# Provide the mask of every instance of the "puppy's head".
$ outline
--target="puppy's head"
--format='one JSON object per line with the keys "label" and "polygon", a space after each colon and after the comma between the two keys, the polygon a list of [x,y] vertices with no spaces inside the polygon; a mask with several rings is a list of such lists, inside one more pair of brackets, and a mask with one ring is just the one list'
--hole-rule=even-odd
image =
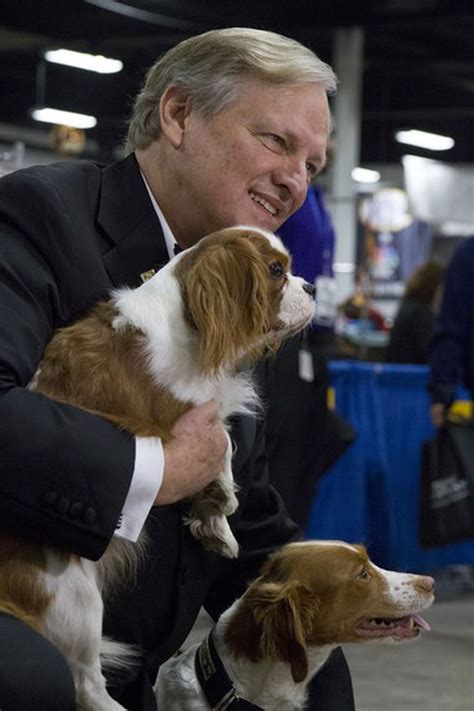
{"label": "puppy's head", "polygon": [[239,602],[226,630],[225,639],[235,657],[243,656],[254,662],[267,658],[289,664],[294,682],[304,681],[308,673],[307,648],[375,640],[398,642],[416,638],[421,628],[430,629],[418,613],[432,604],[434,584],[432,578],[383,570],[371,563],[364,547],[335,541],[291,543],[271,556],[265,564],[259,577],[249,588]]}
{"label": "puppy's head", "polygon": [[299,331],[309,323],[314,313],[314,290],[300,278],[291,275],[289,255],[278,238],[271,233],[252,227],[235,227],[216,232],[202,239],[196,246],[179,256],[174,272],[180,286],[185,308],[185,314],[190,324],[198,332],[200,365],[203,372],[214,372],[224,365],[231,365],[246,357],[258,357],[267,347],[275,348],[283,337]]}

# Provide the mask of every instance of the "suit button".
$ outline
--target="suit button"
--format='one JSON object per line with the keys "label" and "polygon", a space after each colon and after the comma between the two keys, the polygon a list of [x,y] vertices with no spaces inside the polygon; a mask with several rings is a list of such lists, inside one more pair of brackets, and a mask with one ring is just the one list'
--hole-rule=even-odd
{"label": "suit button", "polygon": [[62,515],[66,513],[69,509],[69,505],[70,505],[69,501],[67,498],[62,496],[57,500],[55,505],[55,509],[58,513]]}
{"label": "suit button", "polygon": [[91,506],[84,511],[82,518],[83,522],[87,525],[92,525],[96,522],[97,518],[97,514],[95,510]]}
{"label": "suit button", "polygon": [[46,506],[52,506],[55,502],[58,496],[57,492],[51,491],[49,491],[44,493],[41,499],[42,503]]}
{"label": "suit button", "polygon": [[84,505],[80,502],[75,502],[70,506],[69,511],[70,516],[74,518],[80,515],[82,511]]}

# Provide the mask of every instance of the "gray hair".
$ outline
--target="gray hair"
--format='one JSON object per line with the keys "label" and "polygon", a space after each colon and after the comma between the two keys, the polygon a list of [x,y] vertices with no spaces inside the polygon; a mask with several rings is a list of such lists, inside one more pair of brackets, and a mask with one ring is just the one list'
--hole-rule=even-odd
{"label": "gray hair", "polygon": [[243,84],[250,80],[258,80],[269,83],[285,85],[321,84],[328,95],[335,94],[337,80],[332,68],[316,56],[313,51],[293,39],[272,32],[248,28],[228,28],[219,30],[214,30],[186,39],[165,53],[148,71],[144,84],[135,101],[126,141],[126,153],[146,148],[161,135],[160,114],[160,100],[166,88],[171,85],[180,89],[192,99],[194,108],[206,118],[214,115],[237,99]]}

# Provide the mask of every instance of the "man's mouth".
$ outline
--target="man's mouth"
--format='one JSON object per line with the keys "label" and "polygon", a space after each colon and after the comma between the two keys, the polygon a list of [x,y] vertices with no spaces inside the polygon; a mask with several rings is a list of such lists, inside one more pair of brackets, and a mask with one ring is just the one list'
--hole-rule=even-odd
{"label": "man's mouth", "polygon": [[260,204],[267,212],[273,216],[277,215],[277,209],[273,206],[266,200],[262,197],[258,195],[253,192],[249,192],[250,196],[252,200]]}

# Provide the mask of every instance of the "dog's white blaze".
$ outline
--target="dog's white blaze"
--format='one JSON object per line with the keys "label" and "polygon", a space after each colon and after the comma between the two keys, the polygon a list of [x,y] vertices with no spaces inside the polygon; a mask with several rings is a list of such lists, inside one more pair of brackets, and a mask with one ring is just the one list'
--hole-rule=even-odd
{"label": "dog's white blaze", "polygon": [[387,584],[387,593],[392,600],[402,612],[406,611],[412,614],[416,611],[418,600],[420,604],[420,610],[426,607],[426,595],[417,591],[415,583],[418,576],[407,573],[401,573],[393,571],[389,571],[372,564],[372,566],[378,573],[382,575]]}
{"label": "dog's white blaze", "polygon": [[240,230],[246,232],[250,231],[258,233],[267,238],[273,248],[281,252],[288,257],[289,252],[279,237],[273,233],[262,228],[257,226],[247,225],[237,225],[232,227],[226,228],[222,231],[230,230],[232,231],[236,230]]}
{"label": "dog's white blaze", "polygon": [[301,546],[305,546],[309,545],[316,546],[328,546],[339,547],[347,549],[357,553],[359,552],[356,547],[346,542],[337,540],[310,540],[306,541],[296,542],[288,545]]}
{"label": "dog's white blaze", "polygon": [[275,235],[275,234],[261,230],[262,234],[268,239],[272,247],[287,256],[290,254],[287,249],[284,245],[280,238]]}

